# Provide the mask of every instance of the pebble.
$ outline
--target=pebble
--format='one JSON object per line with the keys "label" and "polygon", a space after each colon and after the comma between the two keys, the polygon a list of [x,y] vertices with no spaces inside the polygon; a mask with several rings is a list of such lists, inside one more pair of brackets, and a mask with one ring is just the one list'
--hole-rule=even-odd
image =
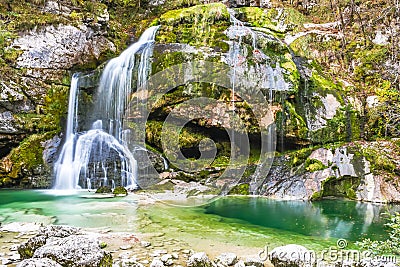
{"label": "pebble", "polygon": [[3,265],[7,265],[11,263],[11,261],[9,259],[5,258],[4,257],[1,261],[1,262]]}
{"label": "pebble", "polygon": [[10,251],[17,251],[19,246],[19,244],[15,244],[10,247]]}
{"label": "pebble", "polygon": [[182,253],[186,254],[190,254],[190,250],[186,249],[185,249],[181,251],[183,252]]}
{"label": "pebble", "polygon": [[147,241],[142,241],[141,240],[140,245],[145,248],[151,246],[151,243]]}
{"label": "pebble", "polygon": [[15,254],[11,256],[10,259],[10,260],[14,261],[18,261],[22,259],[21,258],[19,254]]}
{"label": "pebble", "polygon": [[141,261],[140,262],[140,263],[145,264],[149,264],[149,261],[147,260],[143,260]]}
{"label": "pebble", "polygon": [[172,259],[172,255],[170,254],[165,254],[163,255],[162,255],[160,259],[161,259],[161,261],[165,263],[166,262],[170,259]]}
{"label": "pebble", "polygon": [[178,259],[179,258],[179,254],[175,252],[176,253],[173,253],[171,254],[173,259]]}
{"label": "pebble", "polygon": [[153,253],[161,255],[162,254],[167,254],[168,253],[167,250],[161,249],[157,249],[159,250],[154,250]]}
{"label": "pebble", "polygon": [[132,246],[130,245],[124,245],[120,246],[120,249],[123,250],[127,250],[132,248]]}

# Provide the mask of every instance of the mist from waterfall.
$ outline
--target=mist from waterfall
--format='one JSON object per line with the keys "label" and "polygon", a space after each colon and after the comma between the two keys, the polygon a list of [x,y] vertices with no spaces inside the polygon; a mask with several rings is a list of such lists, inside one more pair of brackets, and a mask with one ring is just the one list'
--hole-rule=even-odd
{"label": "mist from waterfall", "polygon": [[[123,137],[123,118],[132,93],[139,88],[145,87],[149,72],[155,36],[158,26],[154,26],[147,29],[142,35],[139,40],[122,52],[120,56],[109,61],[102,72],[98,88],[94,97],[93,110],[89,110],[94,121],[91,127],[85,131],[78,132],[78,102],[80,74],[73,74],[71,84],[65,142],[58,159],[54,165],[55,179],[54,189],[61,190],[74,190],[84,188],[90,189],[102,186],[122,186],[136,189],[137,165],[132,153],[126,146],[126,141]],[[135,87],[133,81],[137,82]]]}

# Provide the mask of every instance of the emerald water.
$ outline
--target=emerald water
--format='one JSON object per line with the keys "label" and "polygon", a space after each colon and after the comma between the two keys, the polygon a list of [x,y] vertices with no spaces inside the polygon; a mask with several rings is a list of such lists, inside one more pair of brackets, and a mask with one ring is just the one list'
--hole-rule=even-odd
{"label": "emerald water", "polygon": [[328,200],[314,203],[301,201],[282,201],[253,197],[232,197],[222,198],[203,206],[195,207],[181,207],[171,206],[161,202],[153,204],[143,204],[144,195],[132,195],[122,198],[98,199],[82,198],[93,193],[84,192],[71,196],[54,196],[45,191],[22,191],[0,190],[0,220],[2,224],[15,221],[63,224],[91,228],[99,228],[110,229],[114,231],[150,233],[161,232],[167,237],[178,237],[187,242],[218,242],[240,246],[260,247],[266,244],[281,245],[291,243],[306,245],[312,248],[319,249],[336,244],[337,238],[345,238],[351,243],[364,237],[368,237],[372,239],[383,239],[387,237],[381,213],[398,210],[398,206],[378,205],[337,200]]}

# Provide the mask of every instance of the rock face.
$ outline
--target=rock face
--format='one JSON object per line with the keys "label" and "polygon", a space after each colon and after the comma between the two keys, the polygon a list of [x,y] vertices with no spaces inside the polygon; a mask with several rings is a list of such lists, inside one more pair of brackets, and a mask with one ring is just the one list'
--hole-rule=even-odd
{"label": "rock face", "polygon": [[[380,143],[356,143],[352,145],[338,147],[334,149],[320,148],[310,152],[301,164],[293,166],[293,161],[298,156],[276,158],[275,163],[261,188],[260,193],[267,196],[280,199],[318,199],[331,196],[344,197],[356,200],[372,202],[400,202],[400,192],[397,188],[399,181],[393,173],[393,171],[399,168],[399,160],[390,161],[388,158],[383,158],[377,154],[382,147],[378,148],[374,147]],[[394,149],[390,142],[386,142],[386,146],[389,152],[396,153],[389,148]],[[387,175],[393,175],[391,180],[382,178]],[[390,167],[392,170],[388,174],[384,174]]]}
{"label": "rock face", "polygon": [[114,45],[103,36],[96,34],[93,29],[83,25],[78,28],[70,25],[59,25],[55,27],[50,26],[34,31],[15,40],[11,47],[24,52],[17,58],[17,66],[21,68],[38,69],[69,69],[75,65],[83,64],[94,59],[98,59],[103,52],[109,50],[115,50]]}

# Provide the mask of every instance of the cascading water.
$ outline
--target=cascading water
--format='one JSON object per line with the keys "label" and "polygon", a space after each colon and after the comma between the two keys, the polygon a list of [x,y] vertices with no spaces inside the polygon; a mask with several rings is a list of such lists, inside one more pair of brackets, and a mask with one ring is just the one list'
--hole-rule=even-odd
{"label": "cascading water", "polygon": [[[225,31],[230,40],[228,54],[221,60],[231,67],[232,105],[233,112],[235,112],[235,89],[240,88],[245,90],[247,94],[251,94],[253,88],[261,88],[271,108],[275,101],[275,93],[278,91],[283,92],[289,90],[289,85],[284,79],[283,70],[277,61],[273,66],[271,58],[264,54],[262,50],[257,48],[257,38],[268,38],[261,33],[253,31],[252,29],[244,25],[244,23],[234,17],[234,11],[228,10],[230,14],[230,18],[232,25]],[[272,120],[271,124],[264,129],[261,129],[261,141],[264,147],[260,154],[261,162],[267,166],[272,162],[275,146],[274,125]],[[256,193],[261,186],[265,179],[264,167],[260,167],[251,175],[250,192]],[[252,64],[246,59],[252,57]],[[231,136],[234,136],[233,129]]]}
{"label": "cascading water", "polygon": [[[146,30],[137,42],[133,44],[118,57],[109,61],[103,71],[100,80],[98,89],[94,99],[94,109],[88,112],[93,113],[94,121],[91,128],[85,131],[78,132],[78,102],[79,74],[74,74],[71,83],[66,136],[64,145],[54,168],[56,178],[54,188],[60,190],[73,190],[83,188],[96,188],[103,185],[112,187],[119,186],[136,188],[137,165],[131,151],[126,147],[123,135],[123,117],[133,91],[146,85],[155,36],[158,26]],[[136,87],[132,85],[132,80],[136,80]],[[136,55],[141,55],[138,61]]]}

